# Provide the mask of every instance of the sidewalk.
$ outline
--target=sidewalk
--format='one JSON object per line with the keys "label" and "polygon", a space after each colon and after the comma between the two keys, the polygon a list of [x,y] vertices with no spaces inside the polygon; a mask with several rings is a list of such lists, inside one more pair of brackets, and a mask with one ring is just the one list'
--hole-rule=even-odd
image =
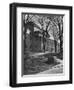
{"label": "sidewalk", "polygon": [[44,52],[40,52],[36,53],[32,53],[28,56],[39,56],[51,53],[48,51]]}
{"label": "sidewalk", "polygon": [[36,57],[44,55],[56,56],[58,53],[51,53],[48,51],[44,51],[46,52],[29,52],[27,55],[30,57]]}

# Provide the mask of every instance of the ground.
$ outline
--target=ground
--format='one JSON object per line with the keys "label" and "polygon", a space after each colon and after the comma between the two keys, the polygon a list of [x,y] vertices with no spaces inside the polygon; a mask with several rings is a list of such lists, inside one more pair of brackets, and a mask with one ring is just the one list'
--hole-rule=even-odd
{"label": "ground", "polygon": [[26,59],[24,65],[25,63],[24,67],[25,65],[24,70],[24,75],[26,75],[29,74],[27,75],[34,74],[52,74],[63,73],[63,60],[56,58],[58,57],[54,54],[50,54],[49,52],[44,52],[46,53],[30,53],[28,58]]}
{"label": "ground", "polygon": [[63,73],[63,64],[61,64],[53,66],[50,70],[50,67],[48,70],[38,73],[41,74],[52,74]]}

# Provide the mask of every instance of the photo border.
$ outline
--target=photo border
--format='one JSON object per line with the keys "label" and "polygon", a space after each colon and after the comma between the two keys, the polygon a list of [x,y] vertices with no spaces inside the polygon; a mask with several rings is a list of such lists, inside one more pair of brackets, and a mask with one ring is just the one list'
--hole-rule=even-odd
{"label": "photo border", "polygon": [[[10,61],[9,66],[10,64],[10,83],[9,83],[11,87],[17,87],[30,86],[34,86],[49,85],[64,84],[68,84],[72,83],[72,6],[62,6],[52,5],[48,5],[34,4],[20,3],[13,3],[11,4],[10,5]],[[16,32],[17,28],[17,24],[16,26],[17,21],[17,17],[16,19],[17,14],[16,11],[17,11],[17,7],[25,7],[34,8],[38,8],[53,9],[58,9],[65,10],[69,10],[70,20],[69,26],[70,24],[69,28],[70,26],[69,31],[69,37],[70,35],[69,40],[69,52],[70,50],[69,55],[69,67],[70,65],[69,70],[69,80],[63,81],[55,81],[49,82],[51,81],[47,82],[43,82],[31,83],[21,83],[17,84],[16,80],[17,82],[17,72],[16,74],[17,70],[17,64],[16,59],[17,61],[17,56],[16,51],[17,53],[17,47],[16,49],[17,45],[17,42],[16,44],[17,38],[17,34],[16,36],[17,30]]]}

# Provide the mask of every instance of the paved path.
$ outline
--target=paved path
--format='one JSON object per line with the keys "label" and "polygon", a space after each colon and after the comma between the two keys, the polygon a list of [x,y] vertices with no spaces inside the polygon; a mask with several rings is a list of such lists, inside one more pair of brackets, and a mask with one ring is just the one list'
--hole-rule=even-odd
{"label": "paved path", "polygon": [[60,65],[56,66],[51,69],[38,73],[40,74],[53,74],[62,73],[63,72],[63,68],[61,63]]}
{"label": "paved path", "polygon": [[39,56],[46,55],[54,56],[58,54],[59,53],[51,53],[48,51],[44,52],[40,52],[36,53],[31,52],[29,53],[29,57],[33,57],[31,56],[35,57]]}
{"label": "paved path", "polygon": [[33,53],[28,56],[38,56],[46,54],[50,54],[49,53],[48,51],[44,52],[38,53]]}

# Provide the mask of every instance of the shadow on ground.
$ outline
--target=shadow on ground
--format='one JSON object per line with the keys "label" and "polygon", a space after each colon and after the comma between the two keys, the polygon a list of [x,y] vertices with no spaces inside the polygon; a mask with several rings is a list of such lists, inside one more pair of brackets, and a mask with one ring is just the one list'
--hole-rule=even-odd
{"label": "shadow on ground", "polygon": [[[46,55],[34,56],[31,57],[31,56],[30,57],[26,57],[24,58],[24,75],[31,75],[31,74],[36,74],[41,72],[43,72],[47,70],[49,70],[52,69],[55,66],[60,64],[60,61],[57,61],[57,58],[55,58],[55,56],[47,54]],[[59,74],[60,72],[58,72]],[[56,69],[56,70],[58,70]],[[58,55],[57,55],[58,56]],[[53,71],[54,72],[54,71]],[[57,71],[56,72],[57,72]]]}

